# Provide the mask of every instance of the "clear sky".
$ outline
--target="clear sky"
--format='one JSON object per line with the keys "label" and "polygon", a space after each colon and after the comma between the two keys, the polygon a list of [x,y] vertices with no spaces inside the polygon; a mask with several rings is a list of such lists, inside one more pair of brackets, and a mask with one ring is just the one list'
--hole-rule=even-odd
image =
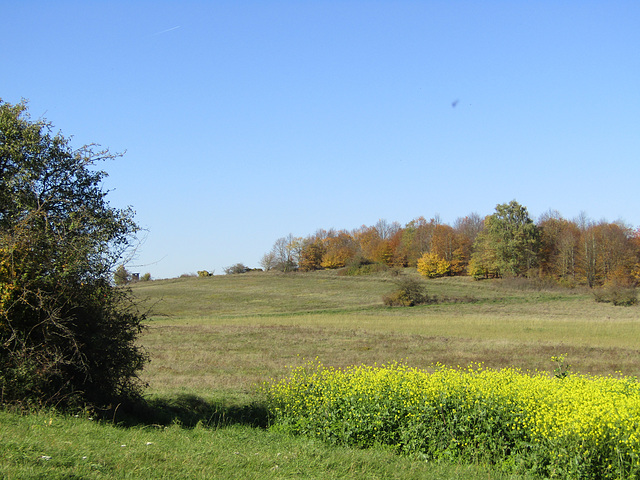
{"label": "clear sky", "polygon": [[634,227],[640,226],[640,1],[624,1],[190,1],[1,1],[0,98],[12,104],[27,98],[32,118],[45,117],[77,146],[94,142],[127,155],[106,165],[112,206],[134,206],[138,223],[148,231],[129,270],[164,278],[204,269],[223,274],[223,268],[240,261],[254,268],[279,236],[307,236],[320,228],[352,229],[384,219],[401,223],[438,214],[446,224],[470,213],[492,214],[496,205],[516,199],[535,217],[553,208],[569,219],[585,212],[592,219],[622,220]]}

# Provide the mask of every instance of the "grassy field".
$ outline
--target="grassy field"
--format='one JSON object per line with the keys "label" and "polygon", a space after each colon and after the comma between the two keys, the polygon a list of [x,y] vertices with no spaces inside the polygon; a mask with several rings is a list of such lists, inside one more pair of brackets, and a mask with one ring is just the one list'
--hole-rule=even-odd
{"label": "grassy field", "polygon": [[[517,478],[478,466],[435,464],[398,457],[384,449],[354,450],[263,430],[264,413],[254,405],[256,384],[288,375],[290,368],[315,358],[329,367],[404,361],[410,366],[429,369],[434,363],[456,366],[482,361],[487,367],[517,367],[527,370],[553,370],[551,356],[565,354],[574,371],[604,375],[619,372],[629,376],[640,376],[640,308],[597,303],[589,292],[540,288],[522,281],[473,281],[467,278],[445,278],[425,282],[430,294],[450,299],[444,303],[407,308],[385,308],[381,297],[394,289],[397,278],[388,273],[359,277],[344,277],[332,272],[282,275],[265,273],[141,282],[132,289],[151,314],[141,341],[153,359],[142,376],[149,385],[147,394],[155,410],[136,425],[115,425],[88,420],[87,415],[76,418],[42,413],[31,415],[1,414],[0,453],[6,460],[0,467],[0,478]],[[406,270],[401,277],[417,275]]]}
{"label": "grassy field", "polygon": [[632,376],[640,376],[639,307],[615,307],[610,304],[596,303],[588,291],[541,290],[520,282],[476,281],[464,277],[436,279],[426,282],[429,294],[460,299],[475,299],[473,303],[447,303],[407,308],[387,308],[382,303],[382,296],[394,289],[397,278],[391,276],[341,277],[332,272],[317,272],[309,274],[274,275],[261,273],[159,281],[135,285],[135,292],[153,311],[143,342],[153,359],[145,374],[153,392],[162,393],[177,390],[209,395],[212,391],[249,394],[254,384],[287,374],[286,366],[296,366],[316,357],[325,365],[338,366],[406,361],[411,366],[425,368],[435,363],[465,366],[472,362],[482,362],[489,367],[513,367],[552,370],[551,356],[566,354],[575,371],[597,374],[620,372]]}

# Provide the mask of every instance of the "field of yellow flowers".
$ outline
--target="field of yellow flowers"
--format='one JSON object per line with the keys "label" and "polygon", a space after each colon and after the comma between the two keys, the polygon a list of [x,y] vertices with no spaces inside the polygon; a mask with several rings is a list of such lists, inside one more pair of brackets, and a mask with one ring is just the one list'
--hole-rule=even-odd
{"label": "field of yellow flowers", "polygon": [[418,370],[402,364],[359,366],[342,369],[327,368],[315,361],[293,370],[287,378],[266,384],[264,388],[274,420],[274,428],[324,439],[332,443],[358,446],[387,445],[401,453],[429,460],[455,460],[488,463],[510,472],[527,472],[547,478],[640,478],[640,384],[635,378],[586,376],[557,371],[555,376],[542,372],[524,372],[512,369],[492,370],[475,365],[462,369],[437,365],[428,370]]}

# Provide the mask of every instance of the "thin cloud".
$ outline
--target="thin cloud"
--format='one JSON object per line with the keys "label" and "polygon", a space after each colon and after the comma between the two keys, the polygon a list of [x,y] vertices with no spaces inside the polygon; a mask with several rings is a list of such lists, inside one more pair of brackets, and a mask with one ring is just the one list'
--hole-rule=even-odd
{"label": "thin cloud", "polygon": [[162,31],[157,32],[151,35],[152,36],[160,35],[166,33],[180,28],[180,26],[176,26]]}

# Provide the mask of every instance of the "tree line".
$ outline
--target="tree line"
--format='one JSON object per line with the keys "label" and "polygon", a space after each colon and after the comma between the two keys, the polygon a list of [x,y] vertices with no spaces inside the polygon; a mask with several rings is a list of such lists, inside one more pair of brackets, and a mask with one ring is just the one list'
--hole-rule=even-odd
{"label": "tree line", "polygon": [[585,285],[589,287],[597,287],[612,282],[621,285],[636,285],[640,280],[640,228],[633,229],[621,222],[594,221],[581,214],[577,219],[568,220],[556,211],[549,211],[534,222],[525,207],[514,201],[496,206],[494,213],[483,218],[475,213],[459,218],[451,225],[443,223],[438,217],[427,220],[422,216],[403,225],[381,219],[374,225],[350,230],[321,229],[305,237],[288,236],[277,239],[270,251],[262,257],[260,264],[264,270],[278,270],[284,272],[342,268],[357,265],[377,264],[392,267],[414,267],[426,277],[469,275],[476,279],[508,277],[536,277],[550,279],[567,286]]}

